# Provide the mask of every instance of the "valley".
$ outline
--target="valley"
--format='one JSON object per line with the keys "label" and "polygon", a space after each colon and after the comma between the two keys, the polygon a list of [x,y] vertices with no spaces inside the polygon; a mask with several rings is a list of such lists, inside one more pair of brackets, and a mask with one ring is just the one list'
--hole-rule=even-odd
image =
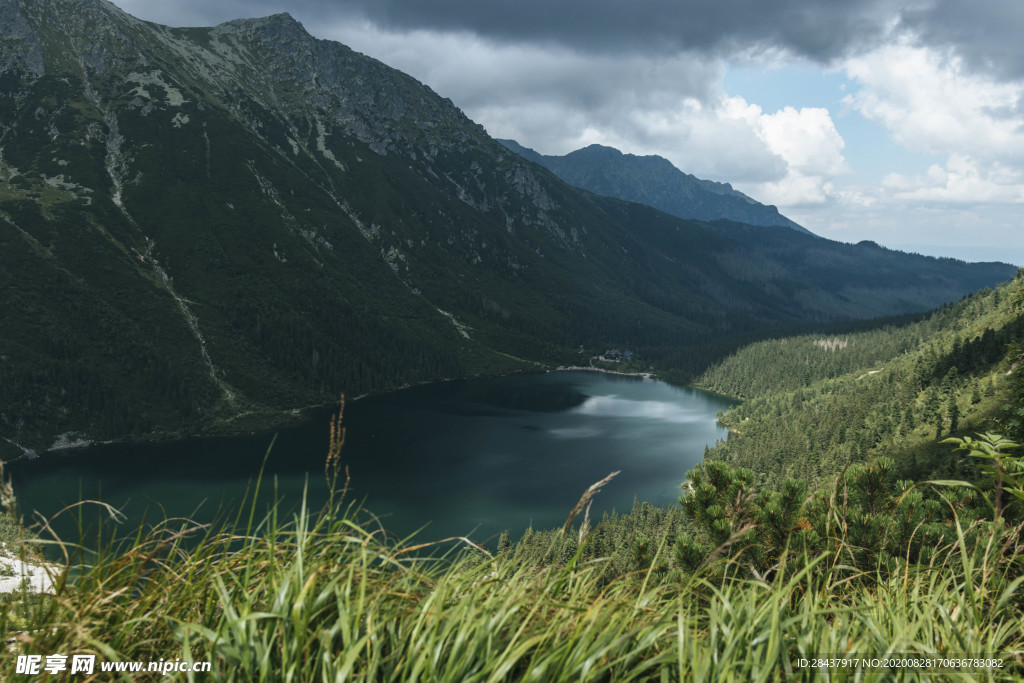
{"label": "valley", "polygon": [[928,310],[1013,276],[1006,264],[970,264],[824,240],[786,228],[680,219],[641,205],[579,191],[501,145],[451,103],[405,75],[336,43],[313,38],[289,15],[234,21],[210,28],[175,29],[142,22],[103,1],[3,1],[0,144],[5,180],[0,198],[0,287],[6,308],[0,338],[0,448],[6,458],[21,453],[11,442],[40,453],[70,441],[134,441],[266,427],[288,421],[297,407],[329,404],[341,390],[353,396],[442,379],[558,367],[617,345],[635,348],[649,363],[688,379],[744,342],[804,326]]}
{"label": "valley", "polygon": [[0,0],[0,557],[12,583],[16,555],[51,573],[40,589],[0,595],[0,626],[11,650],[2,671],[57,653],[97,653],[108,661],[207,661],[217,680],[832,680],[887,680],[903,670],[804,670],[809,657],[902,654],[944,662],[915,672],[941,680],[1018,680],[1024,668],[1024,460],[1024,271],[1005,263],[972,263],[826,239],[725,183],[695,178],[658,156],[635,156],[599,144],[551,157],[491,135],[450,100],[410,76],[339,43],[316,38],[288,13],[184,29],[143,21],[104,0]]}

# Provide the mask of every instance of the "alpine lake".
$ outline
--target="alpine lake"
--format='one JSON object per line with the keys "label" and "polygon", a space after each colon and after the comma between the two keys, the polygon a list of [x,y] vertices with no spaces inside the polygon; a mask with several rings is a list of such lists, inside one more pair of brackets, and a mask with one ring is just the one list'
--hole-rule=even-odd
{"label": "alpine lake", "polygon": [[[340,456],[340,489],[346,465],[351,478],[347,499],[361,503],[388,531],[404,537],[414,533],[417,543],[459,535],[493,547],[501,530],[508,529],[516,540],[526,528],[559,528],[586,488],[614,471],[622,471],[595,497],[591,517],[599,521],[602,511],[629,512],[635,499],[659,506],[676,505],[687,472],[701,462],[705,447],[727,437],[727,430],[716,423],[716,414],[732,405],[728,398],[640,377],[583,371],[560,372],[444,382],[349,401],[344,410],[345,444]],[[243,503],[250,505],[258,478],[257,514],[263,514],[275,500],[281,515],[296,515],[304,502],[311,511],[319,510],[330,495],[325,470],[331,415],[335,410],[324,410],[301,424],[272,433],[229,438],[199,438],[168,442],[105,445],[67,451],[7,465],[25,521],[52,516],[60,509],[83,500],[100,500],[121,510],[132,524],[144,518],[149,525],[169,517],[184,517],[203,523],[234,516]],[[56,517],[53,528],[66,540],[77,540],[77,525],[106,515],[98,506],[85,505]]]}

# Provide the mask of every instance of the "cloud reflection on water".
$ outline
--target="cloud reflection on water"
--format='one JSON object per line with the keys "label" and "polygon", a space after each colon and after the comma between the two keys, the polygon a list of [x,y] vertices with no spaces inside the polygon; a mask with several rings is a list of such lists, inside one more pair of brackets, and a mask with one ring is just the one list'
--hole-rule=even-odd
{"label": "cloud reflection on water", "polygon": [[603,434],[603,430],[593,427],[575,427],[573,428],[560,428],[550,430],[550,434],[558,438],[567,439],[578,439],[595,437]]}
{"label": "cloud reflection on water", "polygon": [[698,411],[687,409],[678,404],[664,401],[640,401],[619,398],[615,395],[590,397],[580,406],[573,411],[590,416],[603,417],[643,418],[678,423],[694,423],[708,419]]}

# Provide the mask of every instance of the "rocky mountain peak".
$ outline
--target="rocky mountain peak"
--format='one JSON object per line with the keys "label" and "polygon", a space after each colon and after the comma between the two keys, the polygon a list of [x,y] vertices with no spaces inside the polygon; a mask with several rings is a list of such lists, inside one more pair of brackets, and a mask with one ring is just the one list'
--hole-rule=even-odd
{"label": "rocky mountain peak", "polygon": [[237,32],[271,42],[293,40],[291,41],[311,42],[315,40],[306,30],[303,25],[287,12],[283,12],[263,17],[239,19],[228,21],[214,27],[213,31],[220,34],[232,32]]}
{"label": "rocky mountain peak", "polygon": [[589,156],[615,158],[625,156],[620,150],[604,145],[594,143],[569,154],[575,154]]}

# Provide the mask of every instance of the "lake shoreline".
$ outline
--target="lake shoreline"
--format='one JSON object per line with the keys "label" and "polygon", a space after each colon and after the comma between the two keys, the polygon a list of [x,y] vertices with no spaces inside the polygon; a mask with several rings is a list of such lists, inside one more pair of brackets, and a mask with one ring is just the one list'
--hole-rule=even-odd
{"label": "lake shoreline", "polygon": [[[636,498],[656,505],[671,504],[678,499],[678,484],[700,460],[705,446],[727,436],[713,417],[727,403],[705,393],[621,373],[565,369],[539,373],[437,383],[356,401],[349,399],[345,409],[346,442],[340,461],[351,470],[353,493],[397,535],[412,533],[427,519],[439,537],[473,533],[473,538],[486,539],[506,528],[517,534],[528,528],[553,528],[564,522],[566,512],[586,486],[613,471],[623,471],[597,501],[602,510],[628,510]],[[138,518],[160,507],[160,515],[206,521],[222,509],[254,495],[254,482],[262,476],[259,506],[278,500],[285,511],[305,500],[315,508],[327,498],[329,484],[322,475],[329,444],[328,413],[337,413],[337,401],[313,407],[305,424],[278,432],[262,433],[234,439],[205,438],[79,448],[11,465],[8,470],[22,506],[47,515],[83,499],[102,500]],[[70,518],[65,532],[74,534]]]}
{"label": "lake shoreline", "polygon": [[656,373],[650,372],[626,372],[618,371],[592,366],[560,366],[548,372],[567,371],[589,371],[624,376],[629,376],[640,377],[649,379],[653,379],[657,381],[664,381],[657,377]]}
{"label": "lake shoreline", "polygon": [[[338,401],[326,402],[278,410],[250,410],[231,417],[224,418],[197,433],[167,432],[154,432],[143,437],[107,440],[91,440],[76,432],[61,433],[54,441],[57,447],[39,451],[20,447],[23,452],[20,456],[0,460],[4,466],[54,457],[72,457],[91,448],[114,445],[139,446],[147,444],[161,444],[208,438],[233,438],[247,436],[269,435],[280,430],[301,425],[311,420],[320,412],[326,412],[331,405],[338,406]],[[345,398],[346,402],[355,402],[366,398],[384,396],[414,388],[457,381],[576,371],[595,372],[611,375],[633,377],[663,382],[672,386],[704,392],[738,402],[736,398],[690,385],[679,385],[660,378],[655,372],[626,372],[593,366],[579,366],[571,365],[540,369],[535,372],[519,372],[493,376],[478,376],[447,378],[404,384],[396,388],[380,391],[366,392],[352,398]],[[250,424],[238,425],[238,420],[248,420]]]}
{"label": "lake shoreline", "polygon": [[[7,439],[10,444],[22,451],[20,455],[6,458],[0,457],[0,465],[6,466],[53,457],[70,457],[94,447],[115,445],[140,446],[147,444],[161,444],[208,438],[231,438],[269,434],[306,423],[318,413],[340,403],[336,400],[293,408],[254,410],[248,410],[233,416],[222,418],[195,433],[172,431],[152,432],[141,437],[104,440],[94,440],[78,432],[66,432],[56,436],[51,447],[43,449],[32,449]],[[366,398],[382,396],[418,387],[450,382],[552,372],[549,367],[532,372],[518,372],[505,375],[486,376],[482,375],[437,379],[406,384],[386,390],[365,392],[354,397],[345,399],[346,403],[359,401]],[[235,426],[239,420],[249,420],[250,424],[243,426]]]}

